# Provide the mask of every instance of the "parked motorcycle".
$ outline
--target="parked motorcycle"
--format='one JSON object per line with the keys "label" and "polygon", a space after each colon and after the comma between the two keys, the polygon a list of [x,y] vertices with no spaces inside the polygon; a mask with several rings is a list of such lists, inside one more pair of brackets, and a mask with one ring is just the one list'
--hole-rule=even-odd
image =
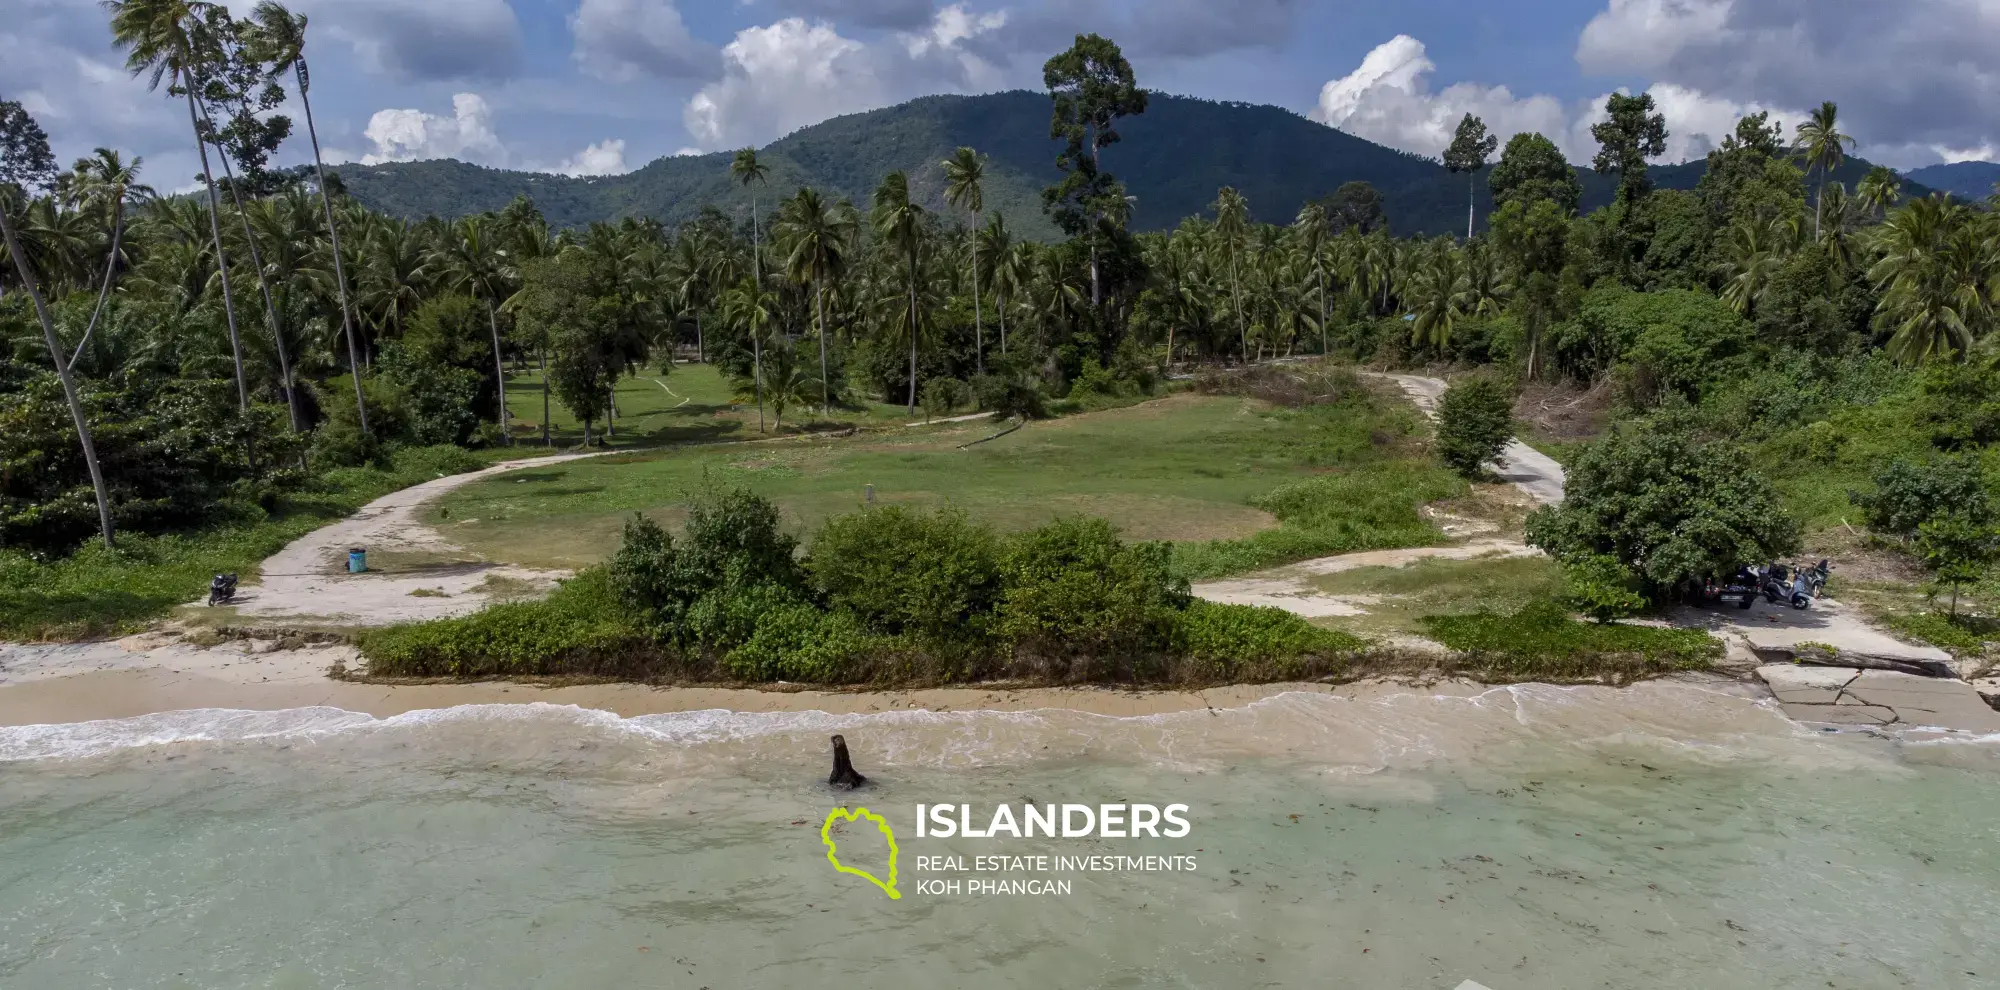
{"label": "parked motorcycle", "polygon": [[234,602],[238,581],[237,574],[216,574],[211,582],[208,599],[208,605],[212,607],[221,604],[229,604]]}
{"label": "parked motorcycle", "polygon": [[1817,569],[1797,569],[1773,562],[1759,569],[1759,590],[1767,601],[1777,604],[1789,604],[1793,609],[1803,610],[1809,608],[1812,600],[1817,594],[1818,588],[1808,575],[1816,573]]}

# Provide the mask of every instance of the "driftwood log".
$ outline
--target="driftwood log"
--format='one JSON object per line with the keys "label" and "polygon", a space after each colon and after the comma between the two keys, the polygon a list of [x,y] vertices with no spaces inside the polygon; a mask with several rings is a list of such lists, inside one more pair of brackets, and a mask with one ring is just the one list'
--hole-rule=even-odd
{"label": "driftwood log", "polygon": [[967,449],[971,447],[1002,438],[1024,427],[1027,422],[1026,417],[1021,417],[1013,426],[992,435],[960,445],[957,449]]}
{"label": "driftwood log", "polygon": [[1784,648],[1758,648],[1754,651],[1766,659],[1788,660],[1805,665],[1883,670],[1936,678],[1954,678],[1958,675],[1947,662],[1935,660],[1885,656],[1842,649],[1831,651],[1809,647],[1804,649]]}
{"label": "driftwood log", "polygon": [[854,769],[843,736],[835,734],[831,738],[833,757],[833,767],[829,779],[829,784],[838,789],[851,790],[866,784],[866,778]]}

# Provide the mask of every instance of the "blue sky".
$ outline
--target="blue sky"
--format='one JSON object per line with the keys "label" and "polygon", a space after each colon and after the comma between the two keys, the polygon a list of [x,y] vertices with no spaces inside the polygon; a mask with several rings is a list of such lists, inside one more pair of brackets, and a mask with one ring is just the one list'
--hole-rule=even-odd
{"label": "blue sky", "polygon": [[[316,115],[330,158],[376,162],[449,156],[496,166],[587,174],[626,171],[662,155],[763,144],[808,123],[925,94],[1039,87],[1040,63],[1078,31],[1100,31],[1123,44],[1148,88],[1284,106],[1368,139],[1435,156],[1461,113],[1479,113],[1502,138],[1524,129],[1545,132],[1578,161],[1588,160],[1593,112],[1613,89],[1652,91],[1673,131],[1667,161],[1700,156],[1744,113],[1762,108],[1791,123],[1821,100],[1836,100],[1862,155],[1903,167],[2000,154],[2000,0],[1408,0],[1367,4],[1319,0],[468,0],[295,0],[292,8],[309,15]],[[92,0],[8,0],[0,25],[0,97],[24,100],[68,159],[102,143],[145,155],[155,184],[176,189],[196,170],[183,116],[120,69],[101,11]]]}

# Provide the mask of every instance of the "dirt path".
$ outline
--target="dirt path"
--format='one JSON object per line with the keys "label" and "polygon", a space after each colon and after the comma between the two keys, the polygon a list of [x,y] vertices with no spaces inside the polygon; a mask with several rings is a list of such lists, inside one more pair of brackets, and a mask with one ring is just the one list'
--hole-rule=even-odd
{"label": "dirt path", "polygon": [[[1511,440],[1504,450],[1496,473],[1503,479],[1512,483],[1543,504],[1560,504],[1564,497],[1565,473],[1560,463],[1517,440]],[[1427,416],[1435,418],[1435,403],[1446,389],[1446,383],[1439,379],[1405,374],[1374,373],[1374,376],[1395,381]]]}
{"label": "dirt path", "polygon": [[[305,535],[262,563],[256,585],[242,587],[235,608],[239,615],[263,620],[280,619],[348,626],[375,626],[440,618],[474,611],[493,600],[493,591],[504,588],[515,594],[544,592],[568,572],[540,571],[482,561],[419,520],[420,506],[464,485],[515,470],[557,464],[605,453],[591,452],[506,461],[478,471],[446,476],[389,494],[366,505],[353,516]],[[349,548],[367,549],[373,569],[360,575],[345,572]]]}

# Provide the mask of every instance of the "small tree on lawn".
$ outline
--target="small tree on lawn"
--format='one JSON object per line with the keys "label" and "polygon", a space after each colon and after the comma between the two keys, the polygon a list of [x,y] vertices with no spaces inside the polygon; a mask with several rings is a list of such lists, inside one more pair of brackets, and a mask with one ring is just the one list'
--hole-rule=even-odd
{"label": "small tree on lawn", "polygon": [[1446,390],[1438,403],[1437,452],[1443,463],[1465,478],[1474,479],[1483,475],[1485,465],[1497,459],[1514,434],[1512,414],[1515,392],[1512,382],[1494,376],[1479,375],[1460,379]]}
{"label": "small tree on lawn", "polygon": [[1597,554],[1614,559],[1631,574],[1641,592],[1650,599],[1684,581],[1731,572],[1741,566],[1794,554],[1800,546],[1800,525],[1786,513],[1772,485],[1752,471],[1742,449],[1723,441],[1704,441],[1696,434],[1692,414],[1682,409],[1623,426],[1582,453],[1568,472],[1565,503],[1536,510],[1527,520],[1527,542],[1571,566]]}
{"label": "small tree on lawn", "polygon": [[1935,574],[1938,583],[1950,588],[1952,599],[1950,614],[1955,620],[1960,591],[1964,586],[1979,583],[1991,569],[2000,553],[2000,534],[1990,522],[1977,519],[1965,513],[1949,513],[1926,521],[1918,529],[1916,543],[1918,553]]}

